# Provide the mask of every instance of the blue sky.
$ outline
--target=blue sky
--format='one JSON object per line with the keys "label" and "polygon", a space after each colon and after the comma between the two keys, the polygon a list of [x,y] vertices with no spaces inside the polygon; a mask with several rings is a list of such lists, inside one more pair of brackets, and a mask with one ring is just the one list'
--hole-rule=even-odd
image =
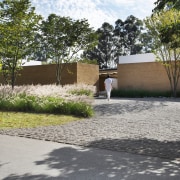
{"label": "blue sky", "polygon": [[40,14],[45,18],[47,18],[49,14],[54,13],[61,16],[68,16],[75,19],[84,19],[82,18],[88,19],[89,25],[95,29],[99,28],[105,22],[109,22],[112,26],[118,18],[119,19],[125,20],[129,15],[133,15],[138,18],[142,20],[148,16],[150,16],[154,7],[154,2],[156,2],[156,0],[31,0],[32,6],[36,7],[36,13]]}

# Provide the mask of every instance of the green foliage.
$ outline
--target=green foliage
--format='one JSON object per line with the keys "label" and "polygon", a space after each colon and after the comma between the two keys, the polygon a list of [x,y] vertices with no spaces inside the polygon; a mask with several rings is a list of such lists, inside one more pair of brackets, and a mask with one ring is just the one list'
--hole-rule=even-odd
{"label": "green foliage", "polygon": [[154,3],[156,6],[153,11],[157,12],[160,11],[161,11],[166,8],[174,8],[178,10],[180,9],[180,1],[178,0],[158,0]]}
{"label": "green foliage", "polygon": [[119,37],[123,47],[122,50],[123,50],[122,55],[129,55],[137,54],[141,53],[142,47],[142,43],[140,43],[140,35],[142,34],[142,30],[144,30],[143,23],[140,19],[137,18],[132,15],[131,15],[123,22],[123,21],[119,19],[114,23],[116,24],[115,29],[115,34],[118,38]]}
{"label": "green foliage", "polygon": [[81,89],[75,89],[77,90],[73,90],[69,91],[70,94],[77,95],[79,96],[84,95],[92,97],[93,96],[93,92],[91,90]]}
{"label": "green foliage", "polygon": [[42,114],[18,112],[11,112],[3,111],[5,112],[0,112],[0,129],[19,128],[32,128],[42,126],[50,126],[61,125],[74,121],[80,120],[82,118],[71,116],[65,115],[67,116],[62,115],[48,114]]}
{"label": "green foliage", "polygon": [[102,24],[102,27],[97,30],[98,38],[98,45],[93,48],[83,52],[83,57],[87,59],[93,60],[96,59],[101,69],[102,68],[106,68],[110,66],[110,64],[113,64],[113,62],[116,66],[116,54],[115,39],[113,36],[114,27],[108,23],[107,24],[106,22]]}
{"label": "green foliage", "polygon": [[94,112],[93,114],[93,110],[91,106],[85,103],[79,102],[68,102],[64,104],[66,108],[65,109],[66,112],[70,112],[70,114],[71,114],[82,117],[89,117],[93,116]]}
{"label": "green foliage", "polygon": [[95,60],[85,59],[81,59],[83,60],[80,60],[77,62],[89,64],[93,64],[97,65],[97,63],[98,65],[97,60],[93,59]]}
{"label": "green foliage", "polygon": [[85,103],[81,102],[64,101],[64,99],[55,97],[44,97],[32,96],[24,94],[21,94],[17,95],[13,95],[5,98],[1,97],[0,98],[0,109],[3,110],[25,112],[47,113],[59,114],[72,115],[83,117],[89,117],[93,115],[93,110],[91,106]]}
{"label": "green foliage", "polygon": [[118,60],[119,56],[137,54],[142,53],[151,52],[154,47],[152,45],[152,40],[151,36],[147,33],[144,33],[145,28],[144,27],[143,21],[131,15],[124,21],[120,19],[118,19],[115,23],[115,27],[114,27],[108,23],[103,23],[101,27],[97,30],[98,36],[98,45],[94,47],[95,48],[83,52],[83,57],[91,60],[96,59],[100,67],[100,69],[108,68],[112,68],[116,67]]}
{"label": "green foliage", "polygon": [[114,97],[123,97],[136,98],[151,97],[171,97],[171,92],[167,91],[168,92],[155,91],[139,90],[112,90],[111,96]]}
{"label": "green foliage", "polygon": [[160,29],[160,34],[161,42],[164,43],[168,44],[172,47],[170,48],[180,48],[180,11],[176,10],[170,10],[168,11],[167,11],[161,15],[163,19],[161,28]]}
{"label": "green foliage", "polygon": [[16,77],[17,76],[20,69],[21,64],[21,60],[26,58],[33,46],[35,34],[38,30],[38,24],[41,18],[41,16],[36,15],[35,12],[35,8],[31,7],[30,1],[28,0],[20,0],[22,1],[16,0],[17,1],[11,0],[8,0],[0,2],[0,33],[1,31],[0,40],[0,58],[2,61],[2,69],[4,77],[6,82],[12,85],[12,88],[14,88]]}
{"label": "green foliage", "polygon": [[171,90],[174,97],[176,97],[176,95],[177,87],[180,75],[180,31],[179,27],[180,21],[180,13],[178,10],[171,8],[172,9],[162,11],[158,13],[155,13],[150,17],[145,20],[146,26],[148,27],[149,31],[149,32],[152,36],[153,42],[155,47],[156,47],[155,51],[154,51],[157,57],[157,60],[164,65],[167,75],[169,79]]}
{"label": "green foliage", "polygon": [[46,21],[42,21],[41,31],[42,33],[42,39],[41,43],[42,45],[46,50],[46,58],[52,59],[57,65],[56,72],[57,85],[61,83],[61,78],[62,72],[64,69],[66,65],[66,63],[72,62],[72,58],[73,59],[78,56],[78,52],[82,50],[85,50],[94,47],[96,44],[97,37],[96,34],[92,28],[90,28],[88,23],[86,19],[80,20],[72,20],[71,18],[58,16],[54,14],[50,14],[47,19]]}

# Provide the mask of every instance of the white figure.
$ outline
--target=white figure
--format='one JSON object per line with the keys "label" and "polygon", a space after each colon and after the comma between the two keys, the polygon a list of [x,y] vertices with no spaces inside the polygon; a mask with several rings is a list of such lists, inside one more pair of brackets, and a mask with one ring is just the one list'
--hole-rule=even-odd
{"label": "white figure", "polygon": [[109,75],[108,75],[104,82],[106,93],[107,93],[107,97],[108,101],[110,100],[112,87],[112,80]]}

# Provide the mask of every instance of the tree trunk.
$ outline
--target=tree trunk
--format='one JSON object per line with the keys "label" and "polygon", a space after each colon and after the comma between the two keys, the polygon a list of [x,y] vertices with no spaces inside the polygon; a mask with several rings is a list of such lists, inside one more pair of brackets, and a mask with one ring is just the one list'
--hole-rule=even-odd
{"label": "tree trunk", "polygon": [[12,90],[14,90],[15,82],[15,70],[13,68],[11,76],[11,84]]}
{"label": "tree trunk", "polygon": [[60,85],[61,84],[61,80],[60,69],[60,64],[58,63],[56,67],[56,85]]}

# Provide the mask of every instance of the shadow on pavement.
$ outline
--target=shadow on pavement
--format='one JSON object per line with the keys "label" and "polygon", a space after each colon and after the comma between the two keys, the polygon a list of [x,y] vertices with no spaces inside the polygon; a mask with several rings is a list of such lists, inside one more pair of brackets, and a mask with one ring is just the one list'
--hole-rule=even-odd
{"label": "shadow on pavement", "polygon": [[[98,144],[108,145],[106,149],[110,149],[110,144],[113,146],[117,145],[121,145],[123,147],[122,151],[131,152],[139,154],[146,154],[146,156],[142,156],[126,153],[120,153],[107,150],[104,150],[103,153],[97,149],[85,148],[82,147],[78,149],[71,147],[65,147],[54,150],[48,154],[46,154],[45,158],[39,161],[33,162],[38,166],[48,165],[48,169],[55,169],[59,171],[59,175],[54,177],[43,175],[33,175],[29,174],[19,175],[11,175],[2,180],[16,180],[14,179],[23,180],[48,180],[53,179],[67,180],[65,179],[74,180],[107,180],[111,179],[114,180],[142,180],[146,179],[161,180],[178,180],[180,177],[180,164],[174,161],[175,158],[179,158],[179,153],[174,153],[179,150],[180,142],[170,142],[164,143],[158,142],[151,140],[146,139],[142,140],[108,140],[104,139],[101,141],[96,141],[89,144],[90,147],[98,147]],[[170,159],[159,159],[155,157],[150,157],[149,155],[155,156],[157,153],[161,156],[161,153],[173,157]],[[168,154],[164,153],[164,147]],[[126,146],[128,142],[131,146]]]}
{"label": "shadow on pavement", "polygon": [[51,179],[56,180],[60,180],[59,177],[55,178],[50,177],[45,175],[33,175],[29,174],[19,175],[15,175],[13,174],[3,179],[4,180],[53,180]]}
{"label": "shadow on pavement", "polygon": [[171,141],[161,142],[157,140],[153,140],[145,138],[141,139],[103,139],[98,141],[94,141],[90,143],[89,143],[88,147],[93,147],[102,149],[113,150],[121,152],[125,152],[133,154],[143,155],[147,156],[163,158],[173,160],[178,160],[180,165],[180,141]]}
{"label": "shadow on pavement", "polygon": [[110,116],[119,114],[135,112],[138,113],[147,110],[149,110],[153,108],[162,108],[166,106],[167,106],[165,102],[161,101],[158,102],[154,101],[141,101],[137,100],[129,102],[124,102],[120,100],[116,101],[112,100],[110,102],[106,101],[104,101],[94,105],[94,109],[96,113],[96,115],[101,116]]}

